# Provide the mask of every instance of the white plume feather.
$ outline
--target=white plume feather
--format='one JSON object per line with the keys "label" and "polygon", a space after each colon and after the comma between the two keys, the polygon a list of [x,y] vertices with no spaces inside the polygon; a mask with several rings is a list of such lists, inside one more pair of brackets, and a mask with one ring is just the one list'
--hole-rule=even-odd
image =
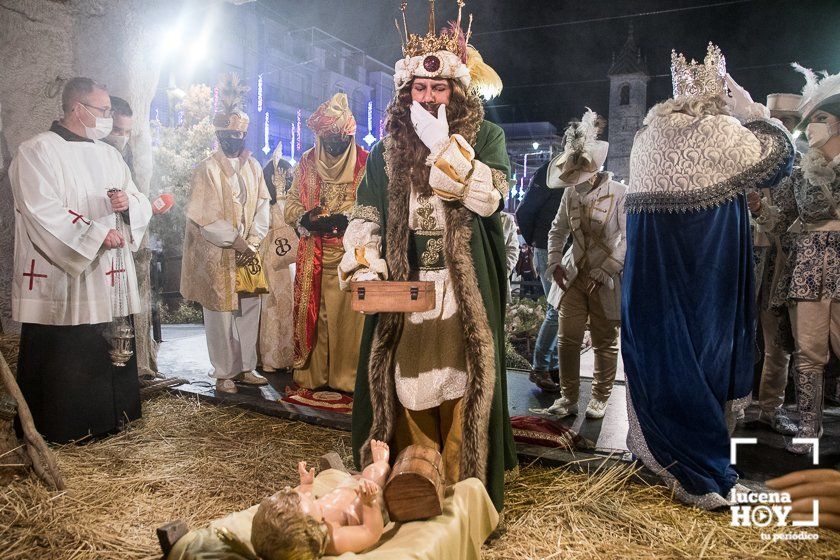
{"label": "white plume feather", "polygon": [[564,132],[565,146],[565,151],[577,154],[582,154],[588,150],[596,142],[598,133],[596,123],[598,115],[587,106],[586,111],[579,122],[572,122]]}
{"label": "white plume feather", "polygon": [[588,107],[586,107],[586,111],[581,119],[581,123],[586,126],[592,129],[593,131],[596,130],[596,120],[598,115],[592,110]]}
{"label": "white plume feather", "polygon": [[803,87],[802,94],[805,99],[812,97],[816,90],[819,84],[819,79],[816,73],[812,70],[803,66],[794,61],[791,65],[795,70],[803,74],[807,84]]}

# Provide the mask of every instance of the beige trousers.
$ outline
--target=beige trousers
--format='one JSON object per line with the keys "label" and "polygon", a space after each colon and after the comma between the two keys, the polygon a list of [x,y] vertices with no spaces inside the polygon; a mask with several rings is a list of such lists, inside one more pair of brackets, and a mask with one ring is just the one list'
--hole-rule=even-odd
{"label": "beige trousers", "polygon": [[442,455],[445,480],[446,484],[450,485],[460,481],[460,462],[462,442],[462,419],[463,397],[443,402],[440,406],[424,410],[415,411],[400,407],[401,411],[398,416],[395,432],[395,442],[398,452],[413,444],[422,445],[437,449]]}
{"label": "beige trousers", "polygon": [[597,290],[594,294],[589,294],[584,290],[585,284],[581,274],[572,284],[563,296],[558,311],[558,348],[560,372],[560,383],[563,395],[573,403],[577,403],[579,398],[580,376],[580,351],[587,320],[589,324],[594,355],[594,366],[592,390],[592,397],[605,402],[610,396],[616,374],[618,353],[618,341],[620,321],[608,319],[604,315]]}
{"label": "beige trousers", "polygon": [[817,301],[798,301],[791,309],[791,318],[793,334],[797,348],[794,353],[794,362],[797,370],[822,374],[829,360],[831,350],[840,357],[840,301],[825,298]]}
{"label": "beige trousers", "polygon": [[319,314],[315,335],[316,339],[306,368],[294,370],[294,380],[298,385],[311,389],[327,387],[349,392],[354,390],[364,319],[363,314],[351,310],[351,293],[339,289],[337,266],[343,255],[343,247],[324,246],[323,270],[321,280],[321,294]]}
{"label": "beige trousers", "polygon": [[771,412],[784,404],[785,390],[787,383],[787,376],[790,359],[790,355],[776,341],[782,317],[769,310],[761,310],[759,317],[762,329],[764,345],[764,360],[759,389],[759,404],[762,411]]}

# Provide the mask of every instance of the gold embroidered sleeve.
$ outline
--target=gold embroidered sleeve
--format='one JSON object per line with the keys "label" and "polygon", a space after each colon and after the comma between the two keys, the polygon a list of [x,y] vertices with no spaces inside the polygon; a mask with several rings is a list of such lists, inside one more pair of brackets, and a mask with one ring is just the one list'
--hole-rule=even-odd
{"label": "gold embroidered sleeve", "polygon": [[491,168],[492,181],[493,185],[499,192],[503,200],[506,200],[510,187],[507,175],[504,171]]}
{"label": "gold embroidered sleeve", "polygon": [[349,218],[351,219],[358,219],[379,224],[380,224],[380,217],[378,209],[374,206],[362,205],[355,205],[351,211]]}
{"label": "gold embroidered sleeve", "polygon": [[292,185],[287,196],[284,212],[284,218],[287,223],[296,227],[301,217],[305,212],[305,208],[300,199],[301,163],[294,168]]}

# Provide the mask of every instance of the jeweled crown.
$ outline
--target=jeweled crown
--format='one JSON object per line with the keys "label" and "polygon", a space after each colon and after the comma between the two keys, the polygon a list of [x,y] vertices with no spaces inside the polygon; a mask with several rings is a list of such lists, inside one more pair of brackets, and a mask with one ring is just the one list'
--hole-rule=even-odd
{"label": "jeweled crown", "polygon": [[403,24],[401,31],[399,23],[395,21],[401,37],[403,55],[407,57],[413,57],[440,51],[448,51],[454,53],[465,60],[466,56],[466,45],[469,40],[471,33],[472,16],[469,17],[469,26],[466,33],[461,30],[462,9],[465,4],[464,0],[455,0],[458,7],[458,19],[453,27],[445,27],[438,35],[436,31],[435,16],[435,0],[430,0],[428,32],[424,35],[408,33],[406,18],[407,1],[403,1],[401,5]]}
{"label": "jeweled crown", "polygon": [[719,47],[710,42],[707,49],[707,53],[703,63],[699,63],[692,59],[689,63],[683,54],[678,54],[673,49],[671,56],[671,70],[674,98],[685,96],[704,98],[713,97],[727,94],[727,89],[725,84],[726,68],[725,58]]}

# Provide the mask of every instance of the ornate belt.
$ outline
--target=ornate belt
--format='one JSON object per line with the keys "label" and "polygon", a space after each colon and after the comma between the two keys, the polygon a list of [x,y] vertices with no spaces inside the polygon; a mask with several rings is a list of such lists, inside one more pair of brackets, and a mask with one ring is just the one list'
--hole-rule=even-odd
{"label": "ornate belt", "polygon": [[421,230],[419,231],[410,231],[409,256],[409,263],[411,268],[415,270],[439,270],[445,268],[445,263],[443,247],[443,230]]}

